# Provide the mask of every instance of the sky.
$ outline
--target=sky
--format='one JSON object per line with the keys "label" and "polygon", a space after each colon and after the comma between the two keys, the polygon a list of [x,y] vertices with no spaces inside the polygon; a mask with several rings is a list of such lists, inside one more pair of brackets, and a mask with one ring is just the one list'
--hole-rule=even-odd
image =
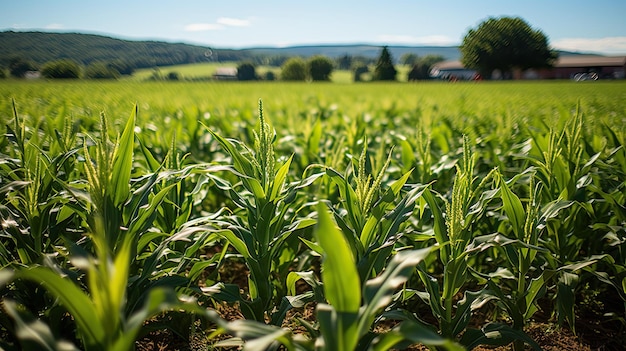
{"label": "sky", "polygon": [[218,48],[278,47],[297,45],[331,44],[419,45],[458,46],[469,29],[475,28],[483,21],[491,17],[511,16],[522,17],[532,28],[541,30],[548,38],[550,45],[557,49],[613,55],[626,55],[626,0],[458,0],[436,1],[407,0],[287,1],[272,0],[254,1],[232,0],[217,1],[201,0],[110,0],[102,1],[80,0],[0,0],[0,30],[27,31],[74,32],[99,34],[130,40],[154,40],[189,43]]}

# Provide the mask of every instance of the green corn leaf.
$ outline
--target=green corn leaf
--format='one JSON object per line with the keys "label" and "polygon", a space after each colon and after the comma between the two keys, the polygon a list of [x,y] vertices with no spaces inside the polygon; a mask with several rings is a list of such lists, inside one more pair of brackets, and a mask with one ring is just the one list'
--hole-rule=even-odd
{"label": "green corn leaf", "polygon": [[359,314],[355,312],[339,312],[332,306],[323,303],[319,303],[316,308],[316,314],[323,342],[323,346],[322,350],[327,351],[353,351],[356,347],[360,336],[357,331]]}
{"label": "green corn leaf", "polygon": [[[130,236],[126,236],[119,250],[116,255],[113,265],[113,270],[109,272],[110,277],[108,277],[109,297],[111,307],[121,312],[123,306],[125,303],[125,297],[129,274],[130,270],[132,246],[132,239]],[[110,314],[116,315],[115,311],[109,311]]]}
{"label": "green corn leaf", "polygon": [[227,324],[227,328],[230,333],[235,335],[245,341],[243,348],[244,351],[265,351],[273,344],[277,342],[284,344],[287,348],[287,350],[294,350],[291,335],[291,330],[248,320],[236,320]]}
{"label": "green corn leaf", "polygon": [[251,257],[250,252],[245,242],[235,235],[235,233],[230,230],[226,229],[227,230],[222,230],[215,232],[219,235],[225,238],[244,258],[248,259]]}
{"label": "green corn leaf", "polygon": [[503,202],[503,208],[505,213],[509,219],[516,237],[521,240],[523,240],[524,234],[525,212],[522,204],[519,198],[511,191],[506,183],[501,176],[498,175],[501,198]]}
{"label": "green corn leaf", "polygon": [[432,247],[418,250],[402,251],[396,254],[391,260],[383,273],[378,277],[368,280],[365,285],[363,291],[363,296],[365,304],[365,308],[360,315],[359,322],[359,334],[364,335],[371,326],[379,311],[388,305],[391,301],[396,288],[407,281],[412,275],[416,266],[426,258],[433,251]]}
{"label": "green corn leaf", "polygon": [[93,303],[85,293],[70,281],[59,275],[52,270],[44,267],[34,267],[17,271],[14,278],[21,278],[40,283],[54,296],[59,299],[60,303],[64,306],[73,317],[77,324],[81,336],[87,348],[96,345],[101,345],[105,339],[105,328],[100,322],[96,309]]}
{"label": "green corn leaf", "polygon": [[459,342],[469,350],[471,350],[479,345],[486,345],[501,346],[509,344],[515,340],[519,340],[523,341],[537,351],[542,351],[541,347],[531,338],[521,330],[514,329],[508,325],[497,323],[489,323],[480,330],[468,328]]}
{"label": "green corn leaf", "polygon": [[525,320],[529,319],[536,312],[537,308],[535,305],[535,301],[545,293],[546,289],[546,282],[544,279],[544,273],[532,280],[525,293],[524,299],[525,305],[525,310],[523,314]]}
{"label": "green corn leaf", "polygon": [[280,194],[291,164],[293,158],[293,154],[279,169],[275,176],[272,186],[269,201],[273,202]]}
{"label": "green corn leaf", "polygon": [[8,300],[4,300],[2,304],[6,312],[15,322],[15,334],[20,341],[22,349],[27,350],[35,350],[56,351],[57,349],[56,341],[49,327],[40,320],[36,319],[31,315],[25,311],[20,310],[15,302]]}
{"label": "green corn leaf", "polygon": [[412,343],[418,343],[439,349],[451,351],[462,351],[466,348],[451,340],[445,339],[429,328],[416,321],[411,320],[407,320],[400,323],[390,331],[380,336],[374,340],[374,344],[373,351],[386,351],[401,345],[401,342],[406,341]]}
{"label": "green corn leaf", "polygon": [[450,249],[446,244],[450,241],[447,232],[446,225],[441,208],[436,202],[434,194],[432,190],[426,189],[422,195],[426,201],[431,210],[433,216],[434,224],[433,222],[435,238],[437,242],[440,246],[440,253],[442,262],[448,262]]}
{"label": "green corn leaf", "polygon": [[110,191],[113,195],[114,203],[117,206],[122,205],[128,197],[130,190],[130,180],[132,168],[134,144],[134,130],[136,122],[137,110],[137,106],[136,104],[129,118],[124,129],[121,137],[119,141],[119,145],[113,159],[113,167],[111,177],[111,187]]}
{"label": "green corn leaf", "polygon": [[559,325],[563,324],[564,320],[566,320],[569,326],[574,333],[576,332],[575,325],[575,315],[574,311],[575,299],[575,288],[578,283],[579,278],[577,274],[566,272],[562,272],[559,277],[557,284],[556,304],[558,321]]}
{"label": "green corn leaf", "polygon": [[326,207],[323,203],[318,203],[318,210],[319,221],[315,234],[320,246],[324,251],[324,256],[322,266],[322,279],[327,300],[338,312],[357,313],[361,303],[361,285],[359,275],[356,268],[354,258],[346,240],[341,232],[336,227]]}

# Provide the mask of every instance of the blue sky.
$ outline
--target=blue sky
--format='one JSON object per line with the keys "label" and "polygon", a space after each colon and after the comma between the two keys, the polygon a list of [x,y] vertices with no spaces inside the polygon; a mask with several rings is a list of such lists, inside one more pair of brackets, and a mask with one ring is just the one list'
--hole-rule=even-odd
{"label": "blue sky", "polygon": [[97,33],[127,39],[150,39],[197,44],[222,48],[241,48],[259,46],[285,46],[289,45],[365,43],[393,45],[459,45],[467,31],[489,17],[519,16],[548,36],[551,45],[560,49],[611,54],[626,54],[626,0],[570,0],[566,1],[542,0],[472,0],[425,1],[417,0],[281,1],[275,0],[253,1],[232,0],[216,1],[186,0],[124,0],[91,1],[83,0],[0,0],[0,30],[32,30]]}

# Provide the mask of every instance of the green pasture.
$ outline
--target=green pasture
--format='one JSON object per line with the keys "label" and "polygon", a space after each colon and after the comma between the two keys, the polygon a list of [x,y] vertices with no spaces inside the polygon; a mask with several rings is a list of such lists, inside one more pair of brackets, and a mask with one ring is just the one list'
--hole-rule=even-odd
{"label": "green pasture", "polygon": [[[124,78],[124,80],[137,81],[144,81],[156,76],[166,77],[171,73],[177,73],[180,80],[204,80],[211,79],[216,70],[221,67],[237,68],[237,63],[227,63],[206,62],[200,63],[141,69],[135,71],[131,77]],[[353,72],[349,70],[334,70],[331,76],[331,82],[348,84],[353,82]],[[269,70],[275,74],[277,80],[280,76],[280,67],[264,66],[259,66],[256,69],[257,76],[264,77]],[[407,75],[410,67],[403,65],[397,65],[398,72],[397,77],[398,82],[407,82]],[[365,73],[364,78],[369,77]],[[372,67],[369,71],[374,71]]]}

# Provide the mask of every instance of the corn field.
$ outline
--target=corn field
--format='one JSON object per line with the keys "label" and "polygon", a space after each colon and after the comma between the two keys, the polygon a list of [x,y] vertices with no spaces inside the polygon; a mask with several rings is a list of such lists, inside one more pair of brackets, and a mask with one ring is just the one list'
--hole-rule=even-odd
{"label": "corn field", "polygon": [[93,83],[1,82],[0,87],[0,224],[0,350],[135,350],[138,340],[154,331],[167,329],[195,350],[398,350],[419,344],[433,350],[469,350],[484,345],[542,349],[525,330],[539,316],[575,333],[581,310],[600,301],[611,308],[601,317],[626,330],[626,86],[622,83],[366,84],[362,85],[177,83]]}

